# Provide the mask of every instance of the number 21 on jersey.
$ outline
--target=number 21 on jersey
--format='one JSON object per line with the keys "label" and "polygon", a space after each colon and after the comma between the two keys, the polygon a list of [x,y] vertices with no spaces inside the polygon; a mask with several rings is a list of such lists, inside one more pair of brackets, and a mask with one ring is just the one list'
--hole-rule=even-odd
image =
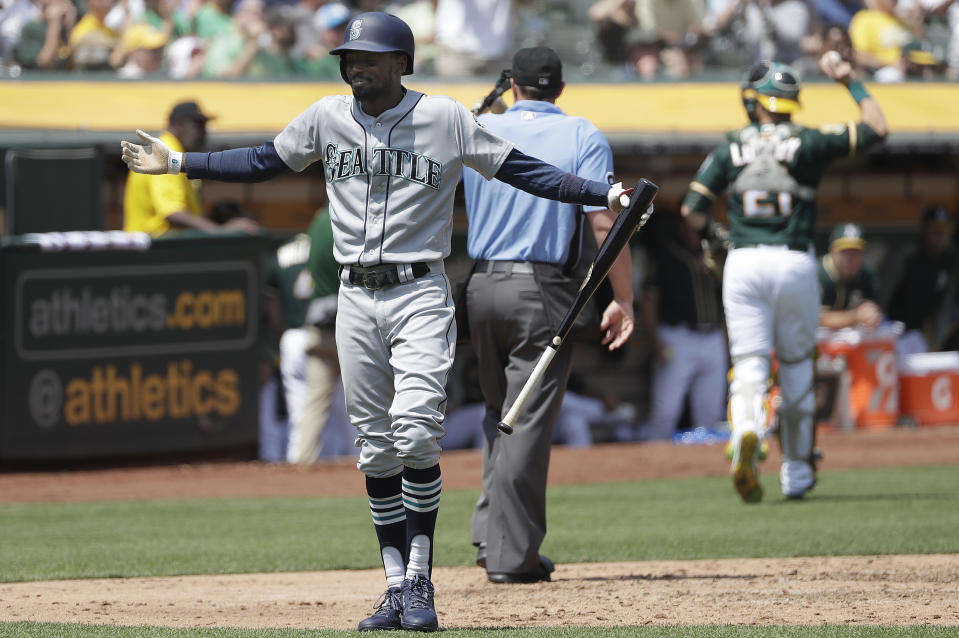
{"label": "number 21 on jersey", "polygon": [[744,216],[752,218],[782,216],[789,216],[792,211],[792,198],[789,192],[773,192],[757,189],[751,189],[743,192],[742,197]]}

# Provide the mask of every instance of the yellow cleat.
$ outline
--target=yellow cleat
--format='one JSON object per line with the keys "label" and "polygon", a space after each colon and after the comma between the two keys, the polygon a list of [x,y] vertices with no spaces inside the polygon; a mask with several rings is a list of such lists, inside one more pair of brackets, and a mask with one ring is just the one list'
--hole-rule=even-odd
{"label": "yellow cleat", "polygon": [[[763,439],[760,446],[758,461],[762,461],[766,460],[768,454],[769,448],[768,440]],[[734,451],[732,443],[728,442],[725,447],[724,450],[726,457],[731,463],[734,455]]]}
{"label": "yellow cleat", "polygon": [[759,484],[757,462],[761,448],[759,437],[755,432],[749,431],[740,436],[738,450],[734,450],[731,469],[731,473],[734,485],[744,502],[755,503],[762,500],[763,492],[761,485]]}

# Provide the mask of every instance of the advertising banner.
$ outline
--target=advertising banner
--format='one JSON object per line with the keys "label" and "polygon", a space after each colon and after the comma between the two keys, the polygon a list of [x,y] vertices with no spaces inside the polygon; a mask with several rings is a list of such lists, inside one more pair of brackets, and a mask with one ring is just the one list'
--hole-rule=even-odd
{"label": "advertising banner", "polygon": [[3,320],[2,425],[0,429],[0,460],[64,459],[206,450],[256,443],[259,377],[260,262],[264,242],[254,238],[205,236],[187,239],[153,241],[147,250],[42,250],[36,246],[7,240],[2,249]]}

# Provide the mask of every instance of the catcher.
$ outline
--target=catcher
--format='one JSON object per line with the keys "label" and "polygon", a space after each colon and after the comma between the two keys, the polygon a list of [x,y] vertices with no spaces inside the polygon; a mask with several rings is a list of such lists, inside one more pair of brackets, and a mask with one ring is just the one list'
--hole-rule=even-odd
{"label": "catcher", "polygon": [[757,469],[767,420],[766,409],[773,352],[777,358],[781,403],[777,413],[783,460],[780,475],[781,489],[786,498],[801,498],[815,485],[813,363],[820,302],[813,234],[817,208],[817,188],[828,164],[837,158],[851,156],[883,140],[889,132],[879,104],[851,74],[851,65],[830,51],[819,62],[824,73],[847,89],[860,108],[861,121],[825,126],[817,130],[792,123],[792,114],[800,109],[800,81],[797,73],[787,65],[765,61],[752,66],[742,88],[742,99],[751,123],[727,135],[726,141],[712,151],[700,167],[683,201],[682,214],[700,227],[708,222],[707,212],[723,190],[727,192],[730,240],[723,281],[723,299],[733,371],[729,391],[728,410],[731,428],[733,485],[745,502],[759,502],[763,496]]}

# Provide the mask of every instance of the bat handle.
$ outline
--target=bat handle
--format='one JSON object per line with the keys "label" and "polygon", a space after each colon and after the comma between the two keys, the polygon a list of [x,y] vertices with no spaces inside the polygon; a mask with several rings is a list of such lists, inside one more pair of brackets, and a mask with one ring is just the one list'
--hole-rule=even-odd
{"label": "bat handle", "polygon": [[530,395],[539,383],[562,342],[559,337],[555,336],[551,344],[544,350],[530,376],[504,418],[497,424],[497,428],[503,433],[508,435],[513,433],[516,420],[523,409]]}

